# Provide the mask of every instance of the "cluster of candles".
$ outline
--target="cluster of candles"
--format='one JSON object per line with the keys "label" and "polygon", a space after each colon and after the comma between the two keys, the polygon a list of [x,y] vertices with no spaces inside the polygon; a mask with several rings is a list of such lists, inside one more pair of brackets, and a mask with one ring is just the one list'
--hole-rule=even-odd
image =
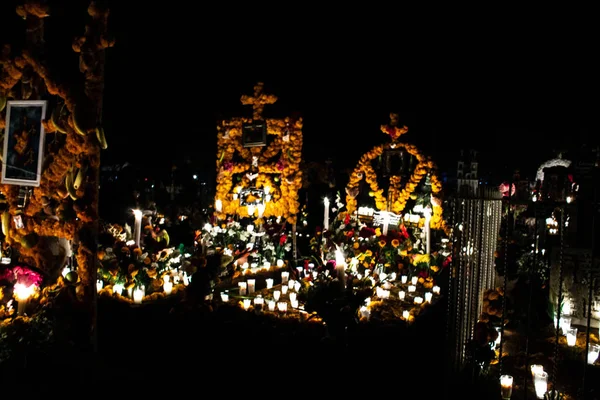
{"label": "cluster of candles", "polygon": [[[187,273],[175,270],[171,270],[171,275],[163,275],[163,292],[167,295],[171,294],[174,286],[183,283],[186,287],[189,283],[189,278]],[[146,293],[144,285],[140,285],[133,288],[127,289],[127,296],[131,298],[135,304],[141,304],[144,297],[145,297]],[[125,288],[123,284],[118,283],[113,285],[112,290],[115,293],[122,295]],[[99,279],[96,285],[97,291],[100,291],[104,286],[104,282]]]}
{"label": "cluster of candles", "polygon": [[[407,292],[403,290],[399,290],[398,293],[399,299],[403,301],[406,300],[406,292],[410,293],[413,297],[413,303],[416,305],[420,305],[424,303],[431,303],[434,294],[439,295],[440,293],[440,287],[436,286],[432,287],[432,290],[424,293],[424,297],[420,296],[415,296],[418,282],[418,277],[412,277],[410,283],[407,287]],[[376,287],[376,296],[382,300],[389,299],[390,295],[390,290],[392,286],[389,281],[396,278],[395,274],[391,274],[387,281],[388,276],[383,273],[380,276],[380,280],[385,282],[380,286]],[[371,301],[371,298],[367,298],[364,305],[359,310],[361,317],[368,319],[370,318],[370,314],[369,305]],[[403,310],[402,318],[406,320],[410,318],[410,310]],[[399,281],[403,284],[408,284],[408,276],[402,275]]]}
{"label": "cluster of candles", "polygon": [[[273,311],[288,312],[288,301],[280,301],[283,296],[287,296],[291,309],[299,309],[299,304],[297,296],[298,292],[301,288],[301,282],[289,278],[289,271],[281,271],[281,280],[282,282],[280,290],[273,290],[273,299],[265,300],[262,295],[258,295],[252,299],[247,298],[242,300],[243,308],[247,311],[253,304],[256,309],[262,310],[266,301],[268,311]],[[248,279],[244,282],[238,282],[239,296],[245,296],[254,294],[256,289],[256,279]],[[271,278],[266,278],[266,289],[273,289],[274,280]],[[220,292],[221,299],[224,303],[229,301],[229,292]]]}
{"label": "cluster of candles", "polygon": [[537,399],[543,399],[547,391],[548,387],[548,373],[544,371],[544,367],[538,364],[534,364],[530,366],[533,381]]}

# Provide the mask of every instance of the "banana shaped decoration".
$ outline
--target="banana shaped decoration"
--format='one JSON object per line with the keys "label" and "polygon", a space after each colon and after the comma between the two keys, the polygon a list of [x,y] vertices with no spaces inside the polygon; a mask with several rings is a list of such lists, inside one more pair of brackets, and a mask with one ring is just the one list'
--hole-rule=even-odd
{"label": "banana shaped decoration", "polygon": [[78,199],[77,195],[77,191],[74,186],[75,177],[75,173],[74,168],[72,165],[67,172],[65,178],[65,187],[71,199],[76,200]]}
{"label": "banana shaped decoration", "polygon": [[2,232],[6,238],[9,236],[10,226],[10,215],[9,211],[4,211],[1,218],[2,220]]}
{"label": "banana shaped decoration", "polygon": [[74,172],[74,176],[73,187],[75,191],[79,189],[84,180],[87,173],[88,167],[87,163],[84,163],[78,170],[76,174]]}
{"label": "banana shaped decoration", "polygon": [[104,129],[101,127],[97,127],[95,132],[96,134],[97,139],[100,145],[101,149],[106,150],[108,145],[107,142],[105,135]]}
{"label": "banana shaped decoration", "polygon": [[63,134],[67,134],[67,131],[62,124],[61,126],[62,118],[63,114],[64,104],[62,105],[57,105],[53,111],[50,119],[52,123],[56,128],[57,131]]}

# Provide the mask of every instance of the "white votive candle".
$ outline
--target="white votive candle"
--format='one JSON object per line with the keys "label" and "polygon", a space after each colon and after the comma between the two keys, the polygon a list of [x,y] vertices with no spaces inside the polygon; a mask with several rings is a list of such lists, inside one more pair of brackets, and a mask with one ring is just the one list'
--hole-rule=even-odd
{"label": "white votive candle", "polygon": [[288,286],[286,285],[282,285],[281,289],[281,293],[284,295],[288,292]]}
{"label": "white votive candle", "polygon": [[289,296],[290,301],[293,301],[297,299],[297,293],[293,292],[291,292],[290,291]]}
{"label": "white votive candle", "polygon": [[242,296],[246,295],[247,291],[247,283],[245,282],[240,282],[238,283],[239,289],[239,294]]}
{"label": "white votive candle", "polygon": [[399,298],[400,300],[404,300],[405,298],[405,292],[401,290],[398,294],[399,294]]}
{"label": "white votive candle", "polygon": [[432,288],[432,292],[435,294],[440,294],[440,288],[439,286],[435,286]]}
{"label": "white votive candle", "polygon": [[251,304],[251,300],[249,299],[244,299],[243,302],[243,306],[245,310],[248,310]]}
{"label": "white votive candle", "polygon": [[275,311],[276,302],[272,300],[271,299],[268,303],[268,307],[269,311]]}
{"label": "white votive candle", "polygon": [[281,274],[282,284],[287,284],[289,279],[289,272],[287,271],[282,271]]}
{"label": "white votive candle", "polygon": [[407,282],[408,277],[406,275],[402,275],[401,278],[401,282],[402,284],[406,284]]}
{"label": "white votive candle", "polygon": [[133,299],[134,303],[139,304],[141,305],[144,294],[144,290],[140,289],[141,288],[137,288],[133,290]]}
{"label": "white votive candle", "polygon": [[227,302],[229,301],[229,297],[228,293],[224,292],[221,292],[220,295],[222,302]]}
{"label": "white votive candle", "polygon": [[432,295],[434,295],[430,292],[426,292],[424,296],[425,296],[425,301],[427,302],[431,302],[432,298]]}
{"label": "white votive candle", "polygon": [[285,302],[278,302],[277,305],[278,310],[281,312],[286,312],[287,310],[287,303]]}
{"label": "white votive candle", "polygon": [[273,279],[271,278],[267,278],[266,280],[265,278],[266,284],[266,288],[268,289],[272,289],[273,285]]}
{"label": "white votive candle", "polygon": [[402,317],[406,320],[408,320],[410,316],[410,312],[408,310],[404,310],[402,314]]}
{"label": "white votive candle", "polygon": [[589,347],[587,359],[588,364],[593,365],[596,361],[600,355],[600,345],[596,344],[590,344]]}
{"label": "white votive candle", "polygon": [[510,399],[512,394],[513,377],[509,375],[503,375],[500,377],[501,391],[501,395],[502,399]]}
{"label": "white votive candle", "polygon": [[276,262],[277,267],[281,267],[280,268],[284,266],[284,261],[282,259],[278,259]]}
{"label": "white votive candle", "polygon": [[247,282],[247,286],[248,292],[249,294],[253,294],[255,291],[255,279],[248,279]]}
{"label": "white votive candle", "polygon": [[566,337],[568,346],[572,347],[576,345],[577,335],[577,328],[574,328],[572,327],[568,329],[566,333]]}
{"label": "white votive candle", "polygon": [[301,287],[301,283],[299,281],[295,281],[294,288],[294,289],[296,292],[300,291]]}
{"label": "white votive candle", "polygon": [[255,298],[254,298],[253,302],[255,306],[262,306],[264,304],[264,300],[260,295]]}
{"label": "white votive candle", "polygon": [[287,285],[289,290],[293,290],[294,289],[295,281],[296,280],[291,279],[289,280]]}
{"label": "white votive candle", "polygon": [[274,296],[275,301],[278,301],[281,295],[281,292],[279,290],[275,290],[273,293],[273,298]]}
{"label": "white votive candle", "polygon": [[163,290],[165,294],[166,295],[170,295],[172,291],[173,285],[173,283],[169,281],[164,281],[163,286]]}
{"label": "white votive candle", "polygon": [[418,277],[414,276],[416,277],[412,277],[411,279],[411,283],[412,285],[416,285],[418,282]]}
{"label": "white votive candle", "polygon": [[419,296],[415,296],[414,299],[414,304],[422,304],[423,302],[423,298]]}
{"label": "white votive candle", "polygon": [[408,288],[408,292],[411,293],[416,291],[416,286],[412,285],[409,285]]}
{"label": "white votive candle", "polygon": [[298,307],[298,300],[294,299],[295,300],[290,300],[290,304],[292,308],[297,309]]}

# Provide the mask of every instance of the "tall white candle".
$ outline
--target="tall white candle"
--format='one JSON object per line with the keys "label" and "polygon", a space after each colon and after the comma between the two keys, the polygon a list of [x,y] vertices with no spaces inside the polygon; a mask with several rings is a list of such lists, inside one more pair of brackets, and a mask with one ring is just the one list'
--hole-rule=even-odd
{"label": "tall white candle", "polygon": [[139,247],[140,247],[141,232],[142,216],[142,211],[138,209],[134,209],[133,212],[135,220],[134,223],[134,235],[135,245]]}
{"label": "tall white candle", "polygon": [[431,214],[431,210],[429,207],[425,208],[425,221],[424,226],[426,245],[426,253],[428,256],[431,252],[431,233],[430,228]]}
{"label": "tall white candle", "polygon": [[324,231],[329,230],[329,210],[330,202],[328,198],[326,196],[324,199],[324,214],[323,229]]}

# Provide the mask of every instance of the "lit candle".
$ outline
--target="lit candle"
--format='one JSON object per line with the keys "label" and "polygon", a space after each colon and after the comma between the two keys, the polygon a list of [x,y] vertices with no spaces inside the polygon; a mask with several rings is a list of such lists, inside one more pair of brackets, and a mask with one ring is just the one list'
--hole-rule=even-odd
{"label": "lit candle", "polygon": [[408,277],[406,275],[402,275],[401,278],[401,282],[402,284],[406,284],[407,282]]}
{"label": "lit candle", "polygon": [[278,259],[276,262],[277,267],[281,268],[282,267],[284,266],[284,261],[282,259]]}
{"label": "lit candle", "polygon": [[571,327],[566,331],[566,337],[568,346],[572,347],[576,345],[577,335],[577,328]]}
{"label": "lit candle", "polygon": [[297,299],[297,293],[293,292],[291,292],[290,291],[289,296],[290,301],[293,301]]}
{"label": "lit candle", "polygon": [[266,281],[266,287],[267,289],[271,289],[273,286],[273,280],[272,278],[268,278],[264,281]]}
{"label": "lit candle", "polygon": [[424,226],[425,235],[426,247],[426,254],[429,255],[431,251],[431,245],[430,228],[431,214],[431,210],[429,206],[427,206],[424,210],[425,221]]}
{"label": "lit candle", "polygon": [[239,289],[239,293],[241,296],[245,296],[247,291],[247,283],[245,282],[240,282],[238,283]]}
{"label": "lit candle", "polygon": [[273,293],[273,298],[274,296],[275,301],[278,301],[280,297],[281,293],[279,290],[275,290]]}
{"label": "lit candle", "polygon": [[435,286],[432,288],[432,292],[435,294],[440,294],[440,288],[439,286]]}
{"label": "lit candle", "polygon": [[276,302],[272,300],[271,299],[268,303],[268,307],[269,311],[275,311]]}
{"label": "lit candle", "polygon": [[291,279],[289,280],[287,285],[289,290],[294,290],[295,284],[295,280]]}
{"label": "lit candle", "polygon": [[501,393],[502,399],[510,399],[512,394],[513,377],[509,375],[502,375],[500,378],[501,389]]}
{"label": "lit candle", "polygon": [[324,215],[323,226],[323,230],[326,231],[329,229],[329,207],[330,203],[328,198],[326,196],[324,199]]}
{"label": "lit candle", "polygon": [[283,312],[287,312],[287,303],[285,302],[278,302],[277,305],[279,311]]}
{"label": "lit candle", "polygon": [[546,372],[542,371],[541,372],[537,372],[534,376],[534,384],[536,395],[538,399],[544,399],[544,395],[546,394],[548,385],[548,375]]}
{"label": "lit candle", "polygon": [[249,279],[248,278],[247,283],[248,294],[253,294],[255,291],[255,279]]}
{"label": "lit candle", "polygon": [[173,285],[173,283],[168,280],[165,280],[163,284],[163,288],[164,292],[166,295],[170,295],[172,291]]}
{"label": "lit candle", "polygon": [[282,273],[281,271],[282,284],[287,284],[289,279],[289,272],[287,271],[283,271]]}
{"label": "lit candle", "polygon": [[414,304],[422,304],[423,302],[423,298],[419,296],[415,296],[414,299]]}
{"label": "lit candle", "polygon": [[142,216],[142,211],[138,209],[134,209],[133,211],[134,217],[134,235],[135,245],[139,247],[140,247],[141,232]]}
{"label": "lit candle", "polygon": [[418,281],[418,277],[414,276],[416,277],[412,277],[411,280],[411,284],[413,285],[417,285]]}
{"label": "lit candle", "polygon": [[100,291],[103,287],[103,281],[99,279],[98,281],[97,279],[97,286],[96,284],[97,291]]}
{"label": "lit candle", "polygon": [[300,291],[301,287],[301,283],[298,281],[296,281],[294,285],[294,289],[296,292]]}
{"label": "lit candle", "polygon": [[28,302],[30,297],[34,294],[36,286],[32,285],[27,286],[21,283],[16,283],[13,289],[13,293],[15,297],[18,302],[18,312],[17,310],[18,315],[25,315],[26,306]]}
{"label": "lit candle", "polygon": [[403,291],[399,291],[399,298],[400,300],[404,300],[405,298],[405,292]]}
{"label": "lit candle", "polygon": [[227,302],[229,301],[229,297],[228,293],[224,292],[221,292],[220,295],[222,302]]}
{"label": "lit candle", "polygon": [[425,295],[425,301],[427,302],[431,302],[432,298],[432,295],[434,295],[430,292],[426,292]]}
{"label": "lit candle", "polygon": [[281,294],[285,295],[288,291],[288,286],[286,285],[282,285],[281,288]]}
{"label": "lit candle", "polygon": [[255,306],[260,306],[261,308],[264,303],[264,300],[262,296],[260,295],[258,295],[253,301]]}
{"label": "lit candle", "polygon": [[295,300],[290,300],[290,304],[292,308],[297,309],[298,307],[298,300],[294,299]]}
{"label": "lit candle", "polygon": [[410,312],[408,310],[404,310],[402,314],[402,317],[406,320],[408,320],[410,316]]}
{"label": "lit candle", "polygon": [[600,345],[596,344],[590,344],[589,347],[587,359],[588,364],[593,365],[596,361],[600,355]]}
{"label": "lit candle", "polygon": [[243,306],[244,310],[248,310],[251,304],[251,300],[249,299],[244,299],[243,302]]}
{"label": "lit candle", "polygon": [[340,285],[344,290],[346,287],[346,262],[345,257],[342,251],[338,245],[336,245],[336,269],[337,277],[340,283]]}
{"label": "lit candle", "polygon": [[144,290],[138,287],[133,290],[133,300],[135,304],[141,304],[144,296]]}
{"label": "lit candle", "polygon": [[409,285],[408,288],[408,292],[411,293],[416,291],[416,286],[412,285]]}

